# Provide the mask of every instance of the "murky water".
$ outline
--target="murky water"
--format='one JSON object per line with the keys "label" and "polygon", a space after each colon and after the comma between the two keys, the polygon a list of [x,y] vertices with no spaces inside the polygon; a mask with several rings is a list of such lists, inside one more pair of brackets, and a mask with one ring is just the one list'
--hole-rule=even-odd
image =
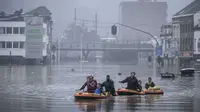
{"label": "murky water", "polygon": [[[82,73],[79,64],[75,63],[64,63],[59,65],[43,66],[15,66],[11,67],[0,66],[0,112],[74,112],[85,111],[120,112],[124,111],[153,112],[161,112],[165,111],[167,112],[171,111],[176,112],[190,112],[194,111],[199,112],[200,108],[200,75],[196,73],[196,76],[191,78],[187,77],[183,78],[178,77],[176,80],[161,80],[160,77],[156,77],[153,73],[152,68],[147,68],[148,64],[134,65],[124,65],[108,64],[104,64],[100,63],[83,63]],[[147,81],[147,77],[151,76],[156,84],[161,87],[165,91],[165,95],[157,95],[135,96],[119,96],[104,100],[75,100],[73,96],[75,92],[86,80],[86,76],[93,73],[98,82],[103,82],[105,79],[105,75],[109,74],[115,82],[116,89],[122,87],[127,86],[117,83],[117,82],[128,76],[131,71],[136,71],[138,79],[142,79],[143,85]],[[122,76],[117,75],[118,72],[122,72]],[[75,70],[74,72],[70,72],[73,67]]]}

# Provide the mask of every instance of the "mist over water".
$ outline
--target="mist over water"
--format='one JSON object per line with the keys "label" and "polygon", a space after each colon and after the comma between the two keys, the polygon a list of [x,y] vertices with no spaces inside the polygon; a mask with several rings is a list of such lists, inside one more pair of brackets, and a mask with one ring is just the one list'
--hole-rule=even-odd
{"label": "mist over water", "polygon": [[[122,58],[128,60],[122,60],[118,64],[118,61],[112,62],[106,59],[102,62],[103,53],[96,53],[99,50],[106,54],[106,48],[99,47],[95,48],[95,44],[86,44],[92,46],[90,50],[87,45],[87,50],[93,53],[92,61],[89,60],[82,63],[78,62],[83,60],[79,56],[83,56],[83,48],[79,49],[83,41],[78,37],[75,49],[71,51],[75,54],[69,54],[70,50],[63,53],[64,58],[66,58],[66,62],[62,60],[58,61],[52,60],[51,65],[19,66],[0,66],[0,112],[77,112],[81,112],[85,111],[89,112],[93,111],[108,112],[121,112],[125,111],[130,112],[134,111],[139,112],[162,112],[164,111],[169,112],[173,111],[174,112],[199,112],[200,98],[200,73],[195,73],[194,77],[181,77],[177,75],[176,80],[168,79],[161,79],[160,74],[162,68],[154,66],[150,68],[147,57],[154,54],[151,49],[143,58],[138,52],[133,52],[129,49],[131,52],[125,52],[125,49],[120,49],[118,53],[110,50],[116,50],[112,45],[119,45],[110,43],[107,45],[111,45],[108,57],[114,59],[114,54],[119,61]],[[54,20],[53,31],[53,41],[63,36],[64,30],[74,21],[74,7],[77,11],[77,19],[95,20],[95,12],[97,12],[98,22],[109,22],[114,23],[119,21],[119,3],[126,0],[0,0],[0,11],[4,11],[7,13],[11,13],[22,8],[26,12],[41,6],[46,6],[52,13],[52,19]],[[90,101],[86,100],[75,100],[74,94],[86,81],[86,77],[92,74],[99,84],[106,80],[106,75],[110,75],[112,80],[115,82],[115,89],[125,88],[127,84],[121,84],[118,82],[129,76],[131,72],[136,72],[136,77],[142,81],[142,85],[143,89],[147,81],[148,77],[152,77],[154,83],[164,91],[164,95],[146,95],[140,96],[136,95],[130,96],[118,96],[100,100],[94,100]],[[156,0],[159,1],[168,2],[168,15],[167,19],[169,23],[173,15],[194,0]],[[102,37],[112,37],[110,30],[111,24],[98,24],[98,34]],[[141,51],[142,46],[136,42],[137,46],[136,50]],[[91,24],[83,23],[89,28],[94,28],[93,23]],[[169,66],[169,71],[174,70],[173,66]],[[130,42],[125,40],[128,42],[121,44],[125,46]],[[150,62],[157,63],[152,58]],[[121,76],[117,75],[122,72]],[[83,36],[79,31],[79,35]],[[76,61],[72,60],[76,57]],[[93,50],[96,49],[98,50],[94,52]],[[83,24],[80,21],[79,24]],[[10,52],[10,56],[11,58],[11,50]],[[12,60],[10,57],[10,63]]]}
{"label": "mist over water", "polygon": [[[17,9],[23,8],[25,12],[35,8],[39,6],[45,6],[50,9],[53,15],[53,20],[55,20],[54,25],[54,40],[62,35],[64,29],[72,22],[73,22],[74,16],[74,8],[77,8],[77,16],[81,19],[85,19],[94,20],[94,13],[98,11],[98,19],[99,21],[108,22],[117,22],[119,19],[119,15],[118,17],[119,11],[119,6],[120,2],[125,1],[127,0],[61,0],[57,1],[53,0],[0,0],[0,10],[5,10],[5,11],[10,13]],[[194,0],[156,0],[159,1],[163,1],[168,3],[168,21],[171,21],[171,16]],[[108,25],[104,25],[101,27],[108,27],[107,29],[105,28],[98,29],[100,30],[100,35],[105,36],[110,31]]]}
{"label": "mist over water", "polygon": [[[200,101],[199,93],[200,89],[199,80],[200,79],[199,74],[195,74],[197,77],[187,78],[178,78],[174,80],[161,80],[160,77],[156,77],[151,73],[154,71],[145,64],[137,65],[134,66],[130,65],[104,64],[101,62],[94,63],[94,62],[85,63],[82,69],[82,73],[80,69],[80,64],[74,62],[66,63],[62,63],[58,65],[44,66],[26,66],[0,67],[1,72],[0,75],[0,99],[2,99],[0,102],[0,111],[12,111],[19,112],[23,111],[46,112],[62,112],[71,111],[75,112],[90,111],[112,111],[116,112],[127,111],[134,111],[145,112],[152,111],[156,112],[163,111],[169,111],[178,112],[187,111],[189,112],[194,111],[198,112]],[[104,81],[107,74],[110,74],[112,79],[115,83],[115,88],[126,87],[126,84],[122,84],[116,83],[119,81],[127,77],[131,71],[136,71],[138,79],[142,80],[144,88],[144,85],[147,80],[147,77],[151,76],[156,85],[160,86],[165,92],[164,95],[127,96],[119,96],[107,99],[108,100],[95,100],[91,101],[83,100],[75,100],[73,96],[76,90],[80,88],[82,84],[86,81],[86,77],[89,74],[93,74],[96,80],[100,83]],[[122,73],[122,77],[117,75],[118,71]],[[75,72],[71,72],[71,68],[75,68]]]}

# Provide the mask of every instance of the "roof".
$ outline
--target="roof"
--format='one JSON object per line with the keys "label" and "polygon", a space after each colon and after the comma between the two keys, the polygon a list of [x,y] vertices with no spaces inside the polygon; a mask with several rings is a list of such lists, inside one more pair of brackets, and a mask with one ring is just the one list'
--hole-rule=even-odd
{"label": "roof", "polygon": [[0,21],[24,21],[24,17],[21,15],[17,16],[19,15],[15,15],[9,14],[11,15],[0,16]]}
{"label": "roof", "polygon": [[41,6],[37,8],[26,13],[28,15],[33,15],[37,14],[41,16],[50,16],[51,14],[50,10],[48,9],[44,6]]}
{"label": "roof", "polygon": [[187,15],[192,15],[198,12],[199,10],[200,12],[200,0],[196,0],[194,1],[184,8],[175,14],[174,16],[178,16]]}

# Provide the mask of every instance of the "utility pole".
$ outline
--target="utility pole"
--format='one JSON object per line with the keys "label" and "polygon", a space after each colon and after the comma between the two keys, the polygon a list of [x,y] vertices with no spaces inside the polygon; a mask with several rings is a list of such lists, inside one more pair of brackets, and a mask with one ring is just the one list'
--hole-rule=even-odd
{"label": "utility pole", "polygon": [[95,27],[96,35],[98,33],[97,28],[98,28],[98,24],[97,13],[95,13]]}
{"label": "utility pole", "polygon": [[76,12],[76,7],[74,10],[74,35],[73,36],[75,41],[76,35],[76,19],[77,21]]}

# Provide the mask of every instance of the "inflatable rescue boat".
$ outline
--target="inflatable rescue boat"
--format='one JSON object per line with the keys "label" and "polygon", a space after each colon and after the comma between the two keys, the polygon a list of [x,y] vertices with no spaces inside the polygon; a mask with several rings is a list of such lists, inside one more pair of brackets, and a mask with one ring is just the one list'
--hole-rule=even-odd
{"label": "inflatable rescue boat", "polygon": [[145,94],[164,94],[164,91],[159,88],[161,87],[154,87],[152,88],[152,87],[147,90],[144,90]]}
{"label": "inflatable rescue boat", "polygon": [[84,92],[78,92],[74,94],[75,99],[105,99],[110,96],[112,95],[108,95],[100,94],[99,96],[99,94]]}
{"label": "inflatable rescue boat", "polygon": [[121,88],[116,91],[118,95],[145,95],[145,92],[140,92],[133,90],[126,89],[122,88]]}

